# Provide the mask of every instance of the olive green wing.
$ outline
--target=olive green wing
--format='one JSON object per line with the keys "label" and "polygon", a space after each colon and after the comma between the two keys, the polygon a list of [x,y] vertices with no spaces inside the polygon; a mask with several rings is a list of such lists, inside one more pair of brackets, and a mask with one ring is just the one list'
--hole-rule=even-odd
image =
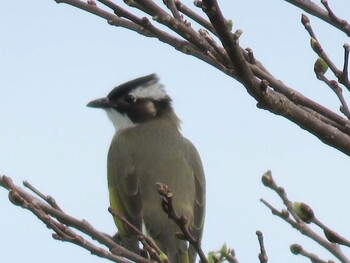
{"label": "olive green wing", "polygon": [[[206,192],[205,178],[203,166],[198,152],[194,146],[187,138],[185,144],[187,156],[189,163],[192,168],[195,181],[195,203],[193,204],[193,208],[194,220],[190,224],[190,229],[192,234],[196,239],[201,240],[204,226],[205,216],[205,206],[206,200],[205,196]],[[195,249],[191,246],[189,250],[189,258],[190,262],[195,262],[196,253]]]}
{"label": "olive green wing", "polygon": [[[110,206],[128,220],[132,224],[141,230],[142,226],[142,219],[141,215],[142,209],[142,205],[139,187],[139,180],[135,173],[135,164],[128,149],[128,144],[124,137],[116,134],[113,139],[109,151],[107,165],[108,185],[110,204]],[[116,225],[119,231],[118,234],[126,246],[133,250],[137,248],[137,238],[134,233],[119,220],[115,219]]]}

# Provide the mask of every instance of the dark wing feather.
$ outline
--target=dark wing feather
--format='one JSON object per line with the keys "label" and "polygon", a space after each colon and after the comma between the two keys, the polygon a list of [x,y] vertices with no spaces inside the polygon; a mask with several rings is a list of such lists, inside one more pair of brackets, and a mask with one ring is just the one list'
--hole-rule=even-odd
{"label": "dark wing feather", "polygon": [[[206,188],[205,183],[205,179],[203,167],[198,152],[194,146],[190,141],[186,139],[185,145],[187,148],[186,153],[188,154],[188,158],[191,168],[192,166],[195,182],[195,202],[193,206],[194,220],[190,224],[190,228],[192,233],[195,238],[201,240],[204,226],[205,216],[205,194]],[[194,248],[191,246],[189,249],[189,261],[194,263],[197,254]]]}
{"label": "dark wing feather", "polygon": [[[140,229],[142,228],[142,219],[141,215],[142,209],[142,204],[139,189],[139,181],[134,172],[135,168],[135,164],[131,157],[131,155],[128,151],[128,146],[124,136],[119,136],[116,134],[113,139],[109,150],[107,168],[110,203],[111,207],[117,211],[127,219],[131,223]],[[134,250],[137,246],[137,237],[118,220],[114,220],[117,226],[122,240],[126,240],[126,246]]]}

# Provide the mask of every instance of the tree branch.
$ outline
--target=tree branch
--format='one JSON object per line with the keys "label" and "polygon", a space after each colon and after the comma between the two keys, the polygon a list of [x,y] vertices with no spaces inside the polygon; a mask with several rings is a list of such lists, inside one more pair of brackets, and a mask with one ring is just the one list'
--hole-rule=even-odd
{"label": "tree branch", "polygon": [[121,215],[115,210],[109,206],[108,210],[113,216],[114,217],[119,220],[126,226],[134,232],[138,237],[139,241],[143,244],[144,248],[149,254],[152,259],[159,263],[169,263],[169,259],[163,259],[161,258],[161,254],[163,253],[153,240],[149,237],[147,236],[141,231],[136,227],[129,222],[126,218]]}
{"label": "tree branch", "polygon": [[[274,191],[279,197],[282,201],[285,208],[281,211],[273,207],[273,206],[263,199],[260,199],[262,203],[270,209],[273,215],[275,215],[281,218],[291,226],[299,231],[304,235],[308,237],[323,247],[327,250],[342,262],[349,263],[350,261],[344,254],[335,240],[339,241],[339,243],[344,243],[348,244],[346,239],[335,233],[335,231],[331,230],[327,227],[325,228],[315,216],[314,213],[310,207],[303,203],[297,202],[293,202],[289,200],[285,191],[284,188],[277,185],[272,176],[271,171],[267,171],[262,177],[262,181],[264,185]],[[326,230],[334,236],[334,240],[330,241],[327,237],[325,238],[321,236],[313,230],[306,224],[313,224],[317,226],[322,226],[323,230],[327,229]]]}
{"label": "tree branch", "polygon": [[164,212],[168,215],[169,219],[173,220],[177,225],[181,231],[182,233],[178,235],[177,236],[182,239],[187,240],[196,250],[199,256],[202,263],[209,263],[201,247],[201,240],[197,239],[191,234],[190,230],[187,226],[187,219],[184,215],[178,216],[174,208],[172,200],[172,193],[168,186],[164,184],[160,183],[157,183],[158,191],[161,196],[162,196],[162,200],[161,204]]}
{"label": "tree branch", "polygon": [[309,259],[313,263],[334,263],[334,261],[330,260],[324,260],[320,259],[317,255],[309,252],[304,249],[301,245],[297,244],[292,244],[290,247],[291,252],[296,255],[301,255]]}
{"label": "tree branch", "polygon": [[310,0],[283,0],[285,1],[295,6],[296,6],[310,14],[321,19],[322,20],[335,27],[346,34],[348,36],[350,36],[350,27],[349,23],[345,20],[337,17],[335,15],[330,8],[327,1],[323,0],[321,0],[321,2],[326,8],[326,10],[323,9]]}
{"label": "tree branch", "polygon": [[268,262],[268,258],[265,248],[264,244],[263,233],[260,231],[256,231],[256,234],[258,238],[260,248],[260,252],[258,256],[260,263],[266,263]]}
{"label": "tree branch", "polygon": [[[142,263],[152,263],[152,262],[130,251],[114,242],[112,238],[94,228],[90,223],[85,220],[79,220],[67,214],[61,209],[59,207],[52,197],[48,198],[43,194],[27,182],[24,184],[38,194],[40,198],[44,197],[44,202],[14,184],[10,177],[2,175],[0,178],[0,186],[1,186],[9,191],[9,199],[14,204],[30,211],[50,229],[54,230],[55,234],[52,235],[56,240],[65,241],[78,245],[89,251],[93,254],[110,260],[114,262],[125,263],[129,263],[131,261]],[[100,243],[102,247],[87,240],[80,235],[77,234],[72,228],[73,228],[89,236]],[[51,202],[55,204],[52,207]]]}
{"label": "tree branch", "polygon": [[[97,15],[105,19],[112,25],[123,27],[148,37],[155,37],[165,43],[186,54],[194,56],[242,83],[249,94],[257,100],[257,106],[288,119],[316,136],[323,142],[350,156],[350,122],[344,118],[287,86],[277,79],[254,57],[251,49],[246,50],[239,46],[239,37],[243,31],[237,29],[233,34],[228,22],[224,17],[216,0],[195,1],[195,5],[203,10],[207,15],[210,21],[205,20],[187,7],[178,0],[165,1],[165,9],[170,10],[170,14],[160,6],[150,0],[143,0],[123,1],[129,6],[145,13],[148,17],[139,17],[117,4],[109,0],[100,0],[99,2],[112,9],[115,14],[110,13],[91,4],[87,4],[77,0],[56,1],[59,3],[64,2]],[[205,28],[196,32],[188,21],[183,19],[181,12]],[[157,26],[164,26],[170,29],[173,33],[166,32]],[[219,38],[222,44],[217,43],[210,33]],[[149,17],[154,20],[155,24],[151,23]],[[347,110],[343,105],[344,112]],[[343,77],[345,83],[347,78]]]}

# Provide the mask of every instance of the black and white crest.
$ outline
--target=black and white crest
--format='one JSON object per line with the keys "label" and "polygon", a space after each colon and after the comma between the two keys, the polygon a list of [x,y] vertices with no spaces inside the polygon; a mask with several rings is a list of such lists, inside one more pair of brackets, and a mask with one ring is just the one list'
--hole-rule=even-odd
{"label": "black and white crest", "polygon": [[116,87],[109,93],[107,97],[111,100],[122,97],[124,95],[132,93],[135,97],[140,98],[151,98],[155,100],[167,99],[168,97],[164,89],[163,85],[159,83],[159,79],[156,74],[152,74],[146,76],[135,79],[122,84]]}
{"label": "black and white crest", "polygon": [[163,85],[159,83],[159,80],[156,74],[153,74],[135,79],[122,84],[114,88],[106,97],[90,102],[87,106],[101,108],[105,109],[108,116],[117,130],[119,130],[135,126],[142,123],[161,118],[165,116],[173,116],[177,118],[173,111],[171,103],[171,99],[166,92]]}

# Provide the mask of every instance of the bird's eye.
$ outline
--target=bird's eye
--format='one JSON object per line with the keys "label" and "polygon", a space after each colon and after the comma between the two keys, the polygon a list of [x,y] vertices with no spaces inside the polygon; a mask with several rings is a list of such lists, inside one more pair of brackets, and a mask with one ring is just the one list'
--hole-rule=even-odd
{"label": "bird's eye", "polygon": [[135,103],[137,99],[135,95],[131,93],[127,94],[125,97],[125,101],[130,104],[131,104]]}

